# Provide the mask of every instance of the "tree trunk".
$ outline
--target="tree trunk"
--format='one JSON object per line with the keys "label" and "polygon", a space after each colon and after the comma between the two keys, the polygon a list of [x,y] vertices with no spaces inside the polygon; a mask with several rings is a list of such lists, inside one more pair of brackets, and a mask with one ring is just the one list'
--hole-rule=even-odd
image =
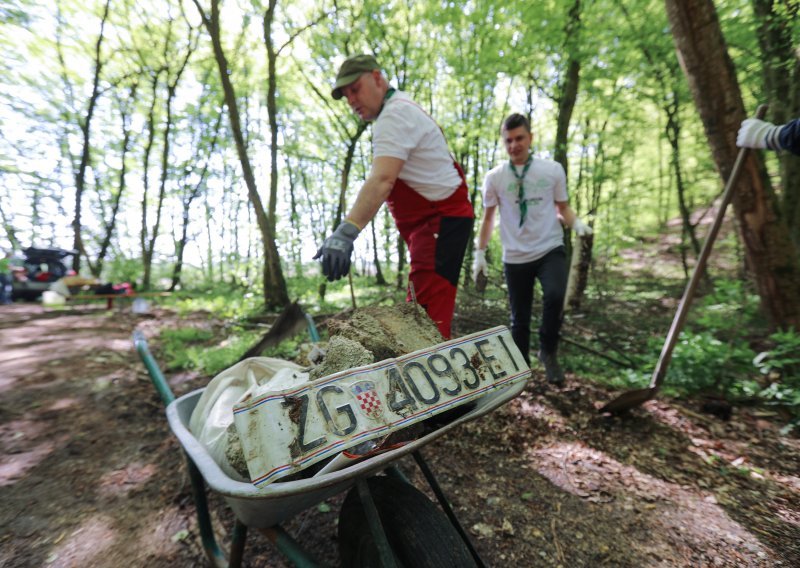
{"label": "tree trunk", "polygon": [[130,147],[131,136],[130,119],[130,112],[136,100],[137,83],[133,83],[130,88],[128,100],[124,103],[119,101],[122,130],[121,166],[117,191],[112,200],[112,207],[109,220],[106,224],[105,234],[100,246],[95,264],[91,266],[93,276],[97,278],[101,276],[104,264],[116,227],[116,223],[121,201],[126,189],[127,157]]}
{"label": "tree trunk", "polygon": [[[800,115],[800,61],[795,53],[795,42],[792,36],[792,30],[800,10],[800,4],[794,2],[770,0],[753,0],[754,11],[759,21],[758,38],[761,55],[763,78],[763,91],[769,104],[769,120],[776,124],[783,124]],[[790,234],[796,248],[800,251],[800,158],[788,152],[779,155],[782,192],[781,210],[789,228]]]}
{"label": "tree trunk", "polygon": [[345,213],[346,205],[346,192],[349,182],[349,176],[352,169],[356,147],[359,140],[367,126],[366,122],[360,121],[357,131],[347,140],[347,150],[340,180],[340,191],[337,205],[337,209],[333,221],[332,229],[334,229],[340,224]]}
{"label": "tree trunk", "polygon": [[95,46],[94,71],[92,89],[84,119],[80,123],[80,127],[83,137],[83,143],[79,166],[75,176],[75,211],[72,223],[73,233],[73,247],[78,253],[73,256],[72,268],[77,274],[80,270],[81,257],[87,256],[82,237],[82,202],[85,186],[86,172],[90,161],[91,145],[91,123],[99,94],[99,81],[103,66],[101,55],[101,50],[104,37],[104,29],[109,14],[110,0],[107,0],[104,9],[99,34]]}
{"label": "tree trunk", "polygon": [[681,127],[679,115],[679,95],[676,89],[670,101],[666,102],[663,107],[667,118],[665,133],[671,148],[671,167],[674,174],[680,214],[682,221],[682,239],[681,254],[685,275],[688,280],[688,263],[686,253],[685,240],[687,235],[696,259],[700,253],[700,245],[696,237],[695,228],[691,221],[691,209],[686,199],[686,189],[683,179],[683,174],[681,166],[680,145],[680,135]]}
{"label": "tree trunk", "polygon": [[141,203],[141,220],[140,243],[144,276],[149,282],[149,272],[150,262],[148,258],[148,247],[147,245],[149,237],[148,214],[148,206],[150,183],[149,170],[150,158],[155,140],[156,129],[155,118],[155,108],[157,103],[158,93],[158,84],[161,71],[151,71],[151,99],[148,113],[147,124],[147,140],[144,146],[143,167],[143,191]]}
{"label": "tree trunk", "polygon": [[406,287],[406,280],[404,277],[404,271],[406,262],[405,255],[405,250],[406,248],[404,239],[398,233],[397,238],[397,249],[398,259],[396,281],[396,287],[399,289]]}
{"label": "tree trunk", "polygon": [[386,281],[384,276],[382,272],[381,265],[379,260],[378,251],[378,244],[376,235],[374,219],[370,221],[371,234],[373,242],[373,263],[375,267],[376,271],[376,284],[381,285],[386,285]]}
{"label": "tree trunk", "polygon": [[276,4],[276,0],[269,0],[268,8],[264,15],[263,26],[263,33],[268,59],[268,81],[267,106],[270,128],[270,188],[268,210],[264,220],[267,230],[264,241],[265,260],[264,265],[264,295],[265,305],[273,307],[283,307],[289,305],[288,291],[284,277],[280,257],[275,240],[276,236],[276,224],[275,220],[278,186],[278,166],[277,162],[278,152],[277,97],[277,78],[276,65],[277,55],[272,38],[272,26],[274,19]]}
{"label": "tree trunk", "polygon": [[[555,161],[561,164],[568,176],[568,160],[567,153],[571,118],[577,101],[580,79],[581,62],[577,50],[580,41],[581,21],[581,0],[575,0],[569,11],[565,32],[564,49],[568,55],[566,65],[561,71],[563,76],[559,83],[559,93],[557,97],[558,109],[554,156]],[[577,251],[572,249],[568,231],[564,230],[565,243],[569,257],[576,253],[583,256],[575,262],[570,262],[570,271],[567,294],[569,307],[577,308],[580,304],[591,261],[591,250],[593,239],[586,240],[578,239]],[[582,288],[577,285],[580,281],[585,281]]]}
{"label": "tree trunk", "polygon": [[[199,175],[199,180],[191,190],[184,197],[182,201],[182,217],[181,236],[176,245],[176,260],[173,270],[169,291],[175,291],[180,284],[185,248],[188,242],[188,227],[190,220],[190,212],[193,202],[200,194],[205,185],[211,160],[217,144],[222,118],[221,108],[214,126],[212,139],[208,148],[208,156]],[[195,154],[199,154],[201,150],[200,145],[203,137],[201,133],[198,137],[198,142]],[[189,171],[193,165],[187,163],[183,171]],[[204,125],[198,125],[201,130]]]}
{"label": "tree trunk", "polygon": [[[735,140],[739,125],[746,115],[732,60],[730,59],[712,0],[665,0],[677,53],[704,126],[714,160],[723,178],[728,178],[738,153]],[[775,196],[766,174],[763,161],[757,153],[750,152],[733,196],[734,211],[741,229],[748,263],[753,272],[760,297],[773,325],[782,328],[800,328],[800,270],[795,247],[790,238],[787,223],[779,215]]]}
{"label": "tree trunk", "polygon": [[[242,169],[242,173],[248,192],[248,196],[254,212],[260,232],[265,255],[263,274],[265,306],[269,308],[282,307],[289,304],[289,297],[277,250],[273,225],[270,221],[261,200],[245,144],[235,91],[230,79],[228,65],[221,43],[219,23],[219,0],[211,0],[211,17],[207,16],[199,4],[198,0],[193,0],[211,37],[215,60],[218,67],[233,136]],[[269,77],[274,78],[274,72]]]}
{"label": "tree trunk", "polygon": [[145,249],[144,260],[143,290],[148,290],[151,286],[152,263],[155,252],[156,241],[159,235],[163,204],[166,197],[166,187],[170,171],[170,139],[173,123],[172,105],[175,98],[178,84],[195,48],[190,30],[186,53],[178,67],[174,72],[174,77],[170,76],[172,72],[171,65],[173,59],[170,55],[171,41],[171,20],[170,22],[170,32],[164,43],[164,67],[166,74],[167,97],[166,102],[166,115],[163,136],[161,168],[161,173],[155,220],[150,236]]}
{"label": "tree trunk", "polygon": [[575,1],[569,12],[569,19],[566,26],[565,49],[568,54],[567,64],[562,71],[564,75],[559,85],[557,125],[554,154],[554,159],[563,166],[565,173],[568,173],[568,165],[567,152],[569,129],[572,115],[577,99],[580,77],[581,61],[576,53],[581,27],[581,9],[580,0]]}

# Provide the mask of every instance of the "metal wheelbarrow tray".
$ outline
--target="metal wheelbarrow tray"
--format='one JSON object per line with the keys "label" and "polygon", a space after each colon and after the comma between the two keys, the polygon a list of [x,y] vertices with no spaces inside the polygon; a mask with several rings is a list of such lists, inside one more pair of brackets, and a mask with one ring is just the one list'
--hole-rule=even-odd
{"label": "metal wheelbarrow tray", "polygon": [[[314,562],[290,536],[280,527],[280,523],[313,506],[356,485],[362,497],[364,512],[371,518],[369,528],[380,554],[380,565],[394,566],[393,554],[374,505],[367,493],[365,480],[384,470],[393,471],[392,463],[404,456],[412,454],[434,492],[442,509],[473,557],[477,566],[484,566],[418,450],[466,422],[479,418],[511,400],[523,390],[531,371],[523,362],[520,367],[521,356],[514,346],[509,349],[501,339],[504,349],[514,366],[513,382],[472,388],[486,393],[471,401],[472,406],[457,418],[418,438],[398,447],[364,458],[341,469],[325,473],[325,468],[312,477],[287,481],[278,480],[263,486],[236,480],[227,475],[214,460],[205,447],[189,430],[190,417],[205,389],[198,389],[176,399],[149,351],[143,335],[137,331],[134,335],[134,343],[162,399],[167,406],[166,413],[170,427],[189,458],[189,467],[201,536],[207,556],[215,566],[238,566],[241,562],[247,528],[251,527],[268,536],[285,555],[298,566],[315,566]],[[205,484],[222,496],[235,515],[236,524],[233,530],[229,561],[217,544],[210,521],[205,492]],[[499,362],[491,356],[474,365],[480,372],[475,374],[475,383],[479,383],[477,374],[496,376]],[[496,334],[508,335],[508,330],[502,327],[490,330]],[[439,345],[452,346],[453,340]]]}

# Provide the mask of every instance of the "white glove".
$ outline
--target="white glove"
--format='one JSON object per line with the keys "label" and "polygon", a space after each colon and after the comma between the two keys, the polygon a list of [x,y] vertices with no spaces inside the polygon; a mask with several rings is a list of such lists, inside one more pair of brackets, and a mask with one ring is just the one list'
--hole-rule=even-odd
{"label": "white glove", "polygon": [[581,237],[586,236],[593,234],[592,228],[585,224],[580,218],[576,217],[571,228],[575,232],[577,236]]}
{"label": "white glove", "polygon": [[482,272],[484,276],[488,276],[488,270],[487,263],[485,257],[485,250],[476,249],[472,268],[473,280],[477,282],[478,276]]}
{"label": "white glove", "polygon": [[743,121],[737,135],[736,145],[740,147],[762,149],[767,148],[767,139],[778,127],[771,123],[759,119],[749,118]]}

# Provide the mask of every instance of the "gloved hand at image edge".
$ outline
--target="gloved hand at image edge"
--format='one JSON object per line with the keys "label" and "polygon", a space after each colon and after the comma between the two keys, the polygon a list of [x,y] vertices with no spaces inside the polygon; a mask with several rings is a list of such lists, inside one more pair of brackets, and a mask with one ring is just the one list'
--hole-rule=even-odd
{"label": "gloved hand at image edge", "polygon": [[321,257],[322,271],[329,281],[335,281],[348,274],[355,240],[360,232],[360,228],[350,221],[345,219],[323,243],[313,258],[315,260]]}
{"label": "gloved hand at image edge", "polygon": [[778,139],[782,126],[777,126],[769,122],[753,118],[748,118],[743,121],[737,135],[736,145],[740,147],[762,149],[768,148],[774,150],[778,150],[782,149]]}
{"label": "gloved hand at image edge", "polygon": [[472,271],[473,280],[477,282],[478,277],[482,272],[484,276],[488,276],[488,269],[486,260],[485,255],[485,250],[478,249],[476,248],[473,262]]}
{"label": "gloved hand at image edge", "polygon": [[571,228],[575,232],[577,236],[581,237],[591,235],[593,234],[593,229],[587,225],[579,218],[576,216]]}

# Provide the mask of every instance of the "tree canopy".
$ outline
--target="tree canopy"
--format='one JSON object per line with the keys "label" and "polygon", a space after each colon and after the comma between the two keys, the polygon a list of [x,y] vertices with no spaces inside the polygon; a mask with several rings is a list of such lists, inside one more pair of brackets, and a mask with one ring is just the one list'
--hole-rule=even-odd
{"label": "tree canopy", "polygon": [[[15,0],[0,8],[0,42],[7,62],[0,72],[3,106],[0,112],[0,241],[6,248],[53,245],[78,249],[74,269],[110,279],[132,279],[149,288],[167,281],[172,288],[227,281],[263,290],[265,304],[284,305],[289,298],[284,277],[315,274],[314,250],[350,204],[370,166],[370,129],[329,92],[337,67],[346,56],[361,52],[375,54],[392,84],[407,91],[435,117],[467,175],[476,212],[481,210],[480,188],[484,174],[505,157],[497,135],[503,116],[518,111],[532,117],[535,153],[564,163],[573,208],[596,228],[594,264],[613,263],[617,250],[656,233],[672,219],[681,218],[687,267],[700,250],[693,211],[710,207],[722,188],[728,160],[713,151],[715,133],[731,144],[740,117],[720,108],[704,114],[678,51],[675,20],[668,19],[670,1],[551,0],[540,2],[328,2],[200,0],[56,0]],[[723,2],[695,1],[686,4],[688,13],[714,12],[736,80],[723,88],[737,90],[747,116],[762,102],[771,104],[769,118],[779,123],[800,115],[797,47],[800,36],[797,0],[730,0]],[[772,251],[797,270],[800,225],[798,157],[766,155],[762,199],[788,236],[781,251]],[[354,265],[360,273],[402,272],[404,251],[385,212],[359,240]],[[795,316],[774,314],[777,324],[797,322]]]}

